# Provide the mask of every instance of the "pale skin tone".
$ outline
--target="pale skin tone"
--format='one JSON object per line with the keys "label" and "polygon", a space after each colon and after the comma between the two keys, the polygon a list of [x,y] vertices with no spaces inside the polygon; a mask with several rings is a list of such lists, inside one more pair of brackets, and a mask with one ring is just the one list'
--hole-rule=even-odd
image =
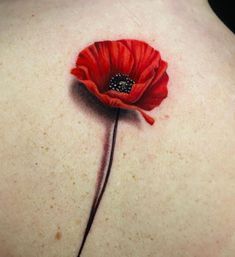
{"label": "pale skin tone", "polygon": [[205,1],[108,1],[95,1],[1,1],[0,6],[0,74],[0,103],[1,119],[0,134],[1,138],[0,151],[0,256],[9,257],[75,257],[82,237],[94,192],[94,187],[102,153],[107,121],[110,125],[113,118],[86,105],[81,97],[75,102],[69,93],[72,77],[69,73],[78,52],[92,42],[106,39],[135,38],[145,41],[161,51],[162,58],[169,63],[168,73],[170,77],[169,95],[159,108],[150,113],[156,120],[155,126],[150,126],[139,116],[129,113],[120,118],[112,172],[106,191],[82,255],[88,257],[124,256],[129,257],[233,257],[235,250],[235,159],[234,155],[235,147],[235,72],[235,37],[218,19]]}

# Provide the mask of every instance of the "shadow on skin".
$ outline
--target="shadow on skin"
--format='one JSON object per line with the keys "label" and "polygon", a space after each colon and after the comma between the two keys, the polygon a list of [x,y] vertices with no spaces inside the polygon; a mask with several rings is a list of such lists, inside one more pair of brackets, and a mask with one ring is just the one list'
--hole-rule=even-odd
{"label": "shadow on skin", "polygon": [[[101,102],[91,93],[89,91],[86,87],[77,80],[76,79],[71,82],[70,89],[70,94],[74,102],[79,109],[79,111],[84,110],[88,115],[92,115],[96,120],[104,124],[110,129],[107,130],[110,130],[111,123],[114,121],[115,117],[116,108],[112,108],[108,106],[105,105]],[[139,116],[136,112],[127,110],[121,110],[120,116],[120,120],[122,120],[140,128],[140,124],[141,124]]]}

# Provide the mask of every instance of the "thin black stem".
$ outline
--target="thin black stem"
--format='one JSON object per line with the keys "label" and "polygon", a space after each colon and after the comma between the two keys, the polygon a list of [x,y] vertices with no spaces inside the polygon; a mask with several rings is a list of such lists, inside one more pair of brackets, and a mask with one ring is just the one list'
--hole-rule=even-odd
{"label": "thin black stem", "polygon": [[114,151],[115,147],[117,130],[118,126],[118,122],[120,113],[120,109],[118,108],[116,112],[116,116],[115,121],[113,128],[112,135],[111,143],[111,147],[108,165],[104,180],[103,185],[100,190],[97,191],[95,195],[91,209],[89,217],[87,224],[79,250],[77,257],[81,257],[80,256],[83,250],[87,238],[91,228],[96,214],[98,209],[104,193],[106,188],[107,184],[111,171],[113,161]]}

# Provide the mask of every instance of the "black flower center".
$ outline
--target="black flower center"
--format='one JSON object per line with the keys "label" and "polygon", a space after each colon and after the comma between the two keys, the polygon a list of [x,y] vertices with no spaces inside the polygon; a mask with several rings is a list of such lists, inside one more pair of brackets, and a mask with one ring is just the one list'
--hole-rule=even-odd
{"label": "black flower center", "polygon": [[109,90],[114,90],[120,92],[127,93],[129,94],[131,92],[133,84],[135,83],[130,77],[124,74],[118,73],[119,74],[115,74],[110,80],[109,85]]}

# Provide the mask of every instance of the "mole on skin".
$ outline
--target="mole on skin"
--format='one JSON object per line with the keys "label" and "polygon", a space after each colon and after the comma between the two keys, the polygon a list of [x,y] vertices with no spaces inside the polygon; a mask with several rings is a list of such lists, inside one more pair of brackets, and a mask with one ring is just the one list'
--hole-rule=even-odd
{"label": "mole on skin", "polygon": [[56,235],[55,233],[55,238],[56,240],[60,240],[62,237],[62,233],[59,231],[57,231]]}

